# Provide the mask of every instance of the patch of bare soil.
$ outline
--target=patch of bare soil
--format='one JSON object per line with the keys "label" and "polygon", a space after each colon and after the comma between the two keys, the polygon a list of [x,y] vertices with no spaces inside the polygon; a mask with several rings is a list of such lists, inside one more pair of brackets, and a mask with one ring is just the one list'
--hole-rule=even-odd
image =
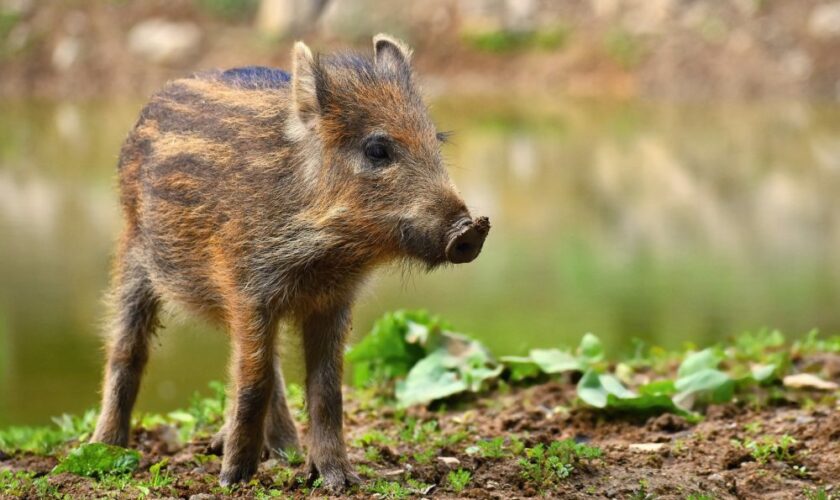
{"label": "patch of bare soil", "polygon": [[[465,403],[460,409],[411,409],[405,413],[381,406],[354,402],[354,394],[348,394],[346,429],[351,460],[366,476],[364,484],[349,495],[358,498],[389,495],[376,488],[376,483],[396,482],[408,489],[390,495],[408,494],[436,498],[517,498],[541,495],[562,498],[691,498],[753,498],[798,499],[820,489],[835,495],[840,493],[840,412],[834,407],[816,405],[806,408],[790,405],[755,408],[740,403],[709,407],[704,420],[696,425],[670,414],[647,417],[571,408],[574,396],[572,384],[549,382],[535,387],[514,389]],[[142,484],[150,479],[149,466],[168,457],[167,472],[173,481],[162,490],[155,488],[153,496],[250,498],[276,489],[295,498],[311,495],[322,496],[324,491],[306,486],[303,464],[290,469],[276,460],[264,461],[254,483],[231,491],[220,490],[217,480],[221,460],[207,454],[206,439],[180,448],[168,429],[137,430],[132,444],[143,453],[143,461],[131,481]],[[547,486],[535,484],[524,477],[519,462],[525,455],[507,451],[503,458],[488,458],[476,450],[475,443],[500,436],[520,439],[526,447],[568,438],[601,448],[604,454],[598,459],[578,465],[568,478]],[[114,491],[114,485],[66,474],[47,476],[52,494],[68,494],[73,497],[132,496],[133,488]],[[54,458],[20,454],[0,460],[0,469],[23,470],[46,476],[58,461]],[[469,470],[472,476],[466,488],[456,493],[447,478],[451,470]],[[790,436],[784,449],[764,456],[746,443],[778,443],[783,436]],[[405,436],[405,430],[414,422],[427,425],[428,433],[418,439]],[[34,485],[23,498],[40,498]]]}

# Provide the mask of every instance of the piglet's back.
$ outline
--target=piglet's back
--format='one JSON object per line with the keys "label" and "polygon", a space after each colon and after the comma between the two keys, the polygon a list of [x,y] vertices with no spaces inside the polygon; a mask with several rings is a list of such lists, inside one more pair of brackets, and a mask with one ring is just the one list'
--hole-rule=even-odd
{"label": "piglet's back", "polygon": [[137,221],[138,206],[163,204],[192,208],[215,208],[228,197],[243,189],[243,184],[258,181],[260,176],[270,174],[272,169],[282,168],[287,153],[284,132],[290,94],[289,87],[290,75],[282,70],[262,67],[247,67],[221,71],[206,72],[169,82],[151,98],[123,146],[119,164],[122,203],[130,224]]}

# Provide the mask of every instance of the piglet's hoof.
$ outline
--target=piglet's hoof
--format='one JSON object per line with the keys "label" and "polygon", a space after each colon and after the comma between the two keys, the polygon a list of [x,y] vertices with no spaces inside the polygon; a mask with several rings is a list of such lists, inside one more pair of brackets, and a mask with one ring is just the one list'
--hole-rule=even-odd
{"label": "piglet's hoof", "polygon": [[310,462],[308,480],[311,485],[319,476],[323,479],[323,487],[328,491],[334,493],[341,493],[345,488],[360,484],[362,482],[360,477],[353,471],[349,463],[343,462],[327,462],[319,466]]}
{"label": "piglet's hoof", "polygon": [[220,476],[220,485],[224,487],[230,486],[236,483],[245,482],[251,479],[256,472],[257,468],[256,464],[238,464],[240,465],[224,466]]}

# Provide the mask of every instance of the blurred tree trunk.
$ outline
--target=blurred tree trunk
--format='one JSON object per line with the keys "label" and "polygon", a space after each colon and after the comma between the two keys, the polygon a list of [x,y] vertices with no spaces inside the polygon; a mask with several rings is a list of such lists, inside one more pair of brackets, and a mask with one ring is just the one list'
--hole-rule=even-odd
{"label": "blurred tree trunk", "polygon": [[298,36],[311,31],[330,0],[261,0],[256,19],[256,27],[262,33],[268,36],[277,38]]}

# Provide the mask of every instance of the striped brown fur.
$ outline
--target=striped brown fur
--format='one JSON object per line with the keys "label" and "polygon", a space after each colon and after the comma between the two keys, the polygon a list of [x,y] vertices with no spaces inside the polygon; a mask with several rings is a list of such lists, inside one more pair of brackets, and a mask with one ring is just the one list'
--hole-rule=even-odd
{"label": "striped brown fur", "polygon": [[[347,461],[342,432],[341,357],[356,289],[374,267],[391,262],[417,262],[430,269],[446,262],[454,233],[471,224],[467,209],[451,183],[440,157],[439,136],[415,87],[406,46],[386,35],[377,35],[373,59],[357,55],[314,56],[300,41],[294,47],[292,76],[262,68],[203,73],[168,83],[145,107],[121,150],[119,173],[125,228],[119,246],[113,281],[113,315],[103,393],[102,410],[93,440],[127,446],[130,418],[161,302],[174,302],[227,327],[232,339],[231,395],[226,424],[213,443],[224,455],[221,477],[223,485],[251,478],[265,449],[276,454],[301,447],[288,410],[274,344],[278,321],[295,324],[302,333],[307,371],[306,394],[311,420],[308,453],[311,472],[321,474],[327,487],[337,490],[358,479]],[[488,227],[485,220],[480,230],[482,243]]]}

